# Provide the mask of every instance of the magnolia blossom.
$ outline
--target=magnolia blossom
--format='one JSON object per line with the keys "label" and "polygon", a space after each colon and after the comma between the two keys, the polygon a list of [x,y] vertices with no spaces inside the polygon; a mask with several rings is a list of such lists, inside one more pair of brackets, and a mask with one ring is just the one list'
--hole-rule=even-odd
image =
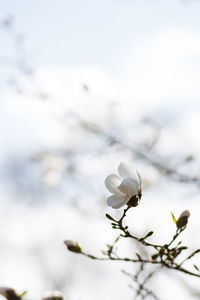
{"label": "magnolia blossom", "polygon": [[106,187],[113,195],[107,198],[107,205],[111,207],[116,209],[121,207],[126,204],[130,206],[137,206],[139,202],[141,197],[142,179],[138,171],[137,170],[133,170],[128,166],[124,163],[120,163],[118,170],[119,176],[114,174],[112,174],[106,177],[105,182]]}

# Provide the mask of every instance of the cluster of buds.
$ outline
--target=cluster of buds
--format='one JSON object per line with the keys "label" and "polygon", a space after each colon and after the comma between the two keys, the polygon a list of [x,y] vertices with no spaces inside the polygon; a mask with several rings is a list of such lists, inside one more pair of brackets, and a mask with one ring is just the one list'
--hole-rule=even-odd
{"label": "cluster of buds", "polygon": [[186,246],[182,246],[177,248],[176,247],[171,249],[170,250],[169,245],[164,245],[159,251],[158,253],[152,255],[151,258],[154,261],[158,259],[156,258],[160,258],[163,262],[164,261],[168,264],[173,264],[174,259],[184,250],[188,249],[187,248]]}

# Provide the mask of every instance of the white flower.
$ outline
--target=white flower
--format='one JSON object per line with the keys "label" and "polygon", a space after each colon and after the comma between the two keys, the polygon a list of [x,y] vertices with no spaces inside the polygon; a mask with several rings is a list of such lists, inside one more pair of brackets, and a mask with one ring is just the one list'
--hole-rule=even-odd
{"label": "white flower", "polygon": [[142,179],[138,171],[130,169],[125,163],[120,163],[118,170],[119,176],[114,174],[112,174],[106,177],[105,182],[106,187],[113,195],[107,198],[107,205],[111,207],[116,209],[121,207],[129,202],[129,204],[127,205],[133,206],[137,206],[141,197]]}

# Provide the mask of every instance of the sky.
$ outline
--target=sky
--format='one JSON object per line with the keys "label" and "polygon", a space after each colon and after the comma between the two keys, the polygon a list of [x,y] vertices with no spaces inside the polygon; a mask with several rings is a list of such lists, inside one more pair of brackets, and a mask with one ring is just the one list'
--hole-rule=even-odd
{"label": "sky", "polygon": [[[132,298],[133,293],[127,286],[127,279],[120,271],[120,266],[93,264],[82,257],[78,258],[66,253],[62,243],[64,239],[78,239],[87,250],[99,252],[108,241],[113,240],[112,232],[105,220],[104,216],[107,211],[105,200],[107,195],[104,185],[104,178],[110,173],[115,173],[120,160],[134,160],[129,151],[122,151],[116,147],[107,149],[106,141],[81,130],[73,118],[73,114],[89,122],[93,123],[123,139],[129,145],[134,146],[147,140],[152,131],[142,126],[140,122],[144,117],[150,117],[163,127],[159,142],[155,149],[157,153],[173,160],[179,158],[178,162],[189,154],[199,157],[199,135],[200,93],[199,85],[200,73],[200,22],[199,15],[200,1],[117,0],[107,1],[22,0],[16,1],[0,1],[0,19],[10,15],[14,16],[14,31],[0,30],[0,82],[1,86],[0,133],[0,183],[1,189],[0,208],[1,239],[0,262],[5,272],[1,274],[0,281],[5,285],[10,285],[20,290],[27,289],[30,299],[37,298],[46,289],[59,288],[59,282],[65,283],[66,299],[110,299],[110,295],[117,300],[124,294],[128,300]],[[136,158],[140,172],[147,182],[150,176],[152,183],[151,189],[146,188],[143,201],[135,218],[135,229],[140,233],[151,224],[156,229],[155,238],[167,239],[174,229],[170,214],[171,209],[177,214],[186,208],[191,209],[191,226],[185,236],[191,247],[195,248],[198,235],[192,228],[198,228],[198,191],[195,187],[181,186],[160,177],[158,172]],[[164,300],[176,293],[176,297],[188,299],[188,294],[183,291],[181,284],[176,283],[171,290],[158,289]],[[34,72],[27,75],[13,63],[22,56]],[[190,162],[190,172],[200,172],[199,164]],[[162,278],[158,276],[155,280],[162,286],[168,276],[167,272]],[[15,38],[23,37],[24,41],[16,47]],[[157,215],[152,217],[149,213],[156,206]],[[162,237],[159,236],[161,222],[163,226]],[[96,293],[99,283],[99,277],[102,289]],[[26,272],[31,272],[32,276],[28,277]],[[16,82],[13,86],[7,82]],[[182,168],[188,172],[188,166]]]}
{"label": "sky", "polygon": [[[36,69],[63,69],[80,74],[79,79],[91,86],[96,81],[100,89],[101,79],[112,82],[110,87],[101,87],[111,90],[112,96],[116,97],[113,90],[116,89],[116,94],[122,93],[123,97],[135,98],[138,105],[147,106],[155,103],[159,106],[170,103],[178,102],[179,104],[184,102],[184,106],[197,105],[199,93],[198,85],[199,79],[199,54],[200,42],[199,37],[200,25],[198,10],[200,5],[199,1],[141,1],[19,1],[17,6],[13,1],[3,2],[1,6],[1,16],[13,15],[15,19],[15,28],[25,38],[23,51],[26,55],[29,65]],[[15,48],[4,33],[2,37],[2,56],[16,56]],[[3,67],[1,77],[5,78],[5,71]]]}
{"label": "sky", "polygon": [[200,24],[199,19],[198,11],[200,4],[198,1],[156,1],[87,1],[35,1],[19,1],[17,6],[12,0],[2,1],[1,8],[1,16],[8,14],[13,14],[16,18],[16,27],[26,38],[26,50],[29,55],[34,66],[43,66],[47,65],[60,66],[82,66],[91,65],[103,67],[114,75],[120,76],[122,71],[121,61],[125,60],[128,54],[136,48],[138,44],[144,40],[149,41],[162,34],[163,32],[173,30],[180,30],[184,33],[190,32],[198,34]]}

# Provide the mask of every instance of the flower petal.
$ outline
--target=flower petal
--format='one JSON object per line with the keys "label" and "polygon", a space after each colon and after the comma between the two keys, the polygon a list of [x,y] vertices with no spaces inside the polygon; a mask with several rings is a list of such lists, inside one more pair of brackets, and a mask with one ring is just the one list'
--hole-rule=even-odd
{"label": "flower petal", "polygon": [[118,168],[118,172],[121,178],[123,179],[133,177],[135,178],[135,175],[132,169],[126,164],[122,162],[121,162]]}
{"label": "flower petal", "polygon": [[121,184],[118,188],[118,189],[123,190],[127,190],[127,193],[130,198],[135,195],[137,195],[140,188],[139,182],[136,180],[132,178],[127,178],[123,180]]}
{"label": "flower petal", "polygon": [[109,207],[113,207],[116,208],[121,207],[126,200],[124,196],[120,195],[115,195],[117,194],[113,195],[107,198],[107,204]]}
{"label": "flower petal", "polygon": [[117,175],[113,174],[112,174],[108,176],[107,176],[105,180],[105,185],[106,187],[110,192],[116,194],[114,193],[120,194],[120,192],[117,187],[118,186],[120,185],[121,181],[121,180]]}
{"label": "flower petal", "polygon": [[124,179],[121,184],[117,187],[118,189],[119,191],[120,189],[120,192],[126,195],[128,195],[128,186],[125,184],[123,184]]}
{"label": "flower petal", "polygon": [[137,178],[141,188],[142,185],[142,178],[139,172],[137,171],[139,170],[136,170]]}
{"label": "flower petal", "polygon": [[117,205],[115,205],[111,208],[117,209],[120,208],[125,205],[126,205],[129,200],[130,199],[125,199],[124,201]]}

